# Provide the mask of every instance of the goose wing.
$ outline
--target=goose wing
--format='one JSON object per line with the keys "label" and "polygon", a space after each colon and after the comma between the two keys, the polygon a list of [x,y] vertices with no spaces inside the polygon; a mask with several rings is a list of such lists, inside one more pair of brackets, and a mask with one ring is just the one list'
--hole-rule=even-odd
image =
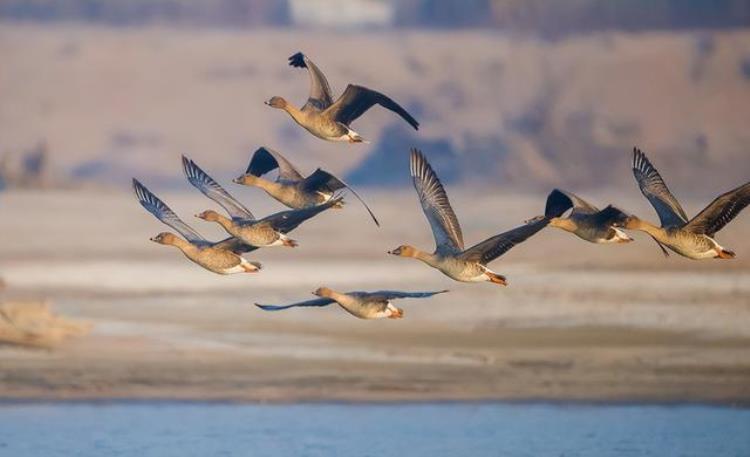
{"label": "goose wing", "polygon": [[306,56],[300,51],[288,58],[290,66],[300,68],[307,68],[310,79],[310,91],[308,100],[302,108],[303,111],[313,110],[322,111],[331,106],[333,101],[329,84],[325,76],[319,68]]}
{"label": "goose wing", "polygon": [[232,196],[221,186],[192,161],[183,155],[182,157],[183,169],[188,181],[210,199],[214,201],[224,208],[231,217],[236,220],[255,220],[251,212]]}
{"label": "goose wing", "polygon": [[246,244],[237,238],[233,237],[230,237],[212,244],[212,247],[228,250],[237,254],[241,254],[251,252],[259,248],[258,247]]}
{"label": "goose wing", "polygon": [[357,192],[346,183],[328,172],[318,168],[315,172],[303,180],[302,186],[305,191],[310,192],[325,190],[330,192],[334,192],[338,190],[345,189],[349,190],[362,204],[366,209],[377,226],[379,226],[379,222],[374,214],[365,201],[360,196]]}
{"label": "goose wing", "polygon": [[697,215],[685,225],[685,229],[695,233],[703,234],[712,237],[739,214],[750,202],[750,181],[718,197]]}
{"label": "goose wing", "polygon": [[554,189],[549,195],[547,199],[547,208],[554,207],[565,207],[573,209],[573,213],[582,214],[592,214],[600,211],[595,206],[590,204],[581,198],[571,192],[564,191],[559,189]]}
{"label": "goose wing", "polygon": [[317,206],[301,209],[288,210],[276,213],[266,217],[262,221],[270,223],[273,229],[281,233],[285,234],[297,228],[301,223],[332,207],[342,201],[343,197],[337,197]]}
{"label": "goose wing", "polygon": [[526,240],[544,228],[548,223],[548,219],[539,219],[531,222],[490,238],[471,247],[464,251],[460,256],[463,260],[477,262],[484,265],[494,260],[502,255],[518,244]]}
{"label": "goose wing", "polygon": [[351,295],[359,294],[361,296],[370,298],[376,300],[388,300],[406,298],[427,298],[439,294],[448,292],[448,290],[420,292],[410,292],[387,290],[375,291],[377,292],[365,293],[361,292],[355,293],[351,293]]}
{"label": "goose wing", "polygon": [[133,178],[132,183],[135,194],[141,205],[158,219],[181,234],[187,240],[192,243],[206,243],[205,239],[176,215],[166,204],[157,197],[135,178]]}
{"label": "goose wing", "polygon": [[278,311],[296,307],[322,307],[327,306],[335,302],[335,301],[329,298],[318,298],[305,301],[295,303],[287,305],[267,305],[255,303],[256,306],[261,309],[267,311]]}
{"label": "goose wing", "polygon": [[417,131],[419,124],[408,112],[397,103],[382,93],[361,86],[349,84],[343,94],[323,113],[337,121],[348,126],[350,123],[358,118],[373,106],[377,104],[398,114]]}
{"label": "goose wing", "polygon": [[277,181],[287,181],[296,182],[304,179],[297,169],[282,155],[278,152],[272,149],[264,147],[261,147],[255,151],[251,160],[245,173],[257,176],[261,176],[277,168],[279,169],[279,173]]}
{"label": "goose wing", "polygon": [[463,250],[464,246],[461,228],[457,218],[451,206],[446,193],[439,179],[427,161],[422,152],[417,149],[412,149],[410,159],[410,171],[413,183],[418,195],[425,215],[431,227],[436,243],[436,252],[455,254]]}
{"label": "goose wing", "polygon": [[656,211],[660,219],[662,227],[680,227],[684,225],[688,219],[683,209],[677,200],[669,190],[659,173],[640,149],[634,147],[632,165],[633,173],[642,193],[649,201]]}

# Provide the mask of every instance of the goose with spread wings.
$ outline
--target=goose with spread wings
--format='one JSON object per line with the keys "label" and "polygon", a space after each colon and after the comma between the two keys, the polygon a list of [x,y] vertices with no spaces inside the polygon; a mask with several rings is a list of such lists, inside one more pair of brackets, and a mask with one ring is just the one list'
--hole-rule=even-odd
{"label": "goose with spread wings", "polygon": [[547,225],[551,217],[559,217],[565,210],[555,209],[544,217],[490,238],[465,250],[461,228],[443,187],[439,179],[420,150],[412,149],[410,159],[410,169],[413,183],[419,197],[423,211],[432,229],[437,249],[432,254],[408,245],[402,245],[388,253],[392,255],[415,258],[440,271],[447,276],[457,281],[468,282],[482,282],[487,281],[501,285],[507,285],[506,277],[488,269],[487,264],[499,257],[516,245],[528,239]]}
{"label": "goose with spread wings", "polygon": [[696,260],[713,258],[730,259],[735,257],[735,253],[721,246],[714,238],[715,234],[736,217],[750,202],[750,181],[719,196],[692,219],[689,219],[678,201],[670,191],[662,177],[643,152],[634,147],[632,165],[633,173],[642,193],[655,209],[661,222],[660,227],[631,215],[621,224],[625,229],[639,230],[645,232],[655,239],[665,255],[669,255],[665,247],[685,257]]}
{"label": "goose with spread wings", "polygon": [[132,179],[132,183],[135,194],[141,205],[163,223],[177,231],[184,239],[170,232],[163,232],[152,238],[150,240],[160,244],[173,246],[177,248],[190,260],[204,268],[217,274],[252,273],[260,271],[261,263],[247,261],[240,255],[258,249],[233,237],[217,242],[210,242],[204,238],[182,220],[161,200],[136,179]]}
{"label": "goose with spread wings", "polygon": [[[545,214],[561,209],[572,210],[567,217],[553,217],[549,219],[549,226],[559,228],[573,234],[586,241],[597,244],[614,243],[626,243],[634,240],[620,228],[615,226],[627,219],[627,214],[612,205],[608,205],[605,209],[601,210],[571,192],[564,191],[559,189],[555,189],[548,195]],[[537,220],[546,216],[538,216]],[[526,222],[531,222],[536,219]]]}
{"label": "goose with spread wings", "polygon": [[284,110],[292,117],[294,121],[315,136],[322,139],[330,141],[358,143],[366,142],[360,134],[351,129],[350,124],[375,105],[379,105],[399,115],[417,131],[419,124],[413,116],[392,99],[382,93],[357,85],[349,84],[341,96],[334,102],[331,89],[324,73],[305,55],[299,52],[289,58],[289,66],[308,69],[310,81],[310,93],[307,101],[301,109],[287,102],[283,97],[275,96],[265,103],[271,107]]}
{"label": "goose with spread wings", "polygon": [[390,300],[405,298],[426,298],[449,291],[446,290],[431,292],[407,292],[386,290],[374,292],[363,292],[359,291],[346,293],[338,292],[326,287],[320,287],[313,294],[321,298],[285,305],[269,305],[255,304],[260,308],[266,311],[278,311],[296,307],[324,307],[335,303],[352,315],[361,319],[377,319],[386,318],[395,319],[402,318],[404,314],[403,310],[394,306]]}
{"label": "goose with spread wings", "polygon": [[217,223],[231,235],[250,245],[258,247],[285,246],[293,247],[297,246],[297,242],[289,238],[286,234],[298,227],[301,223],[334,206],[341,202],[341,197],[333,198],[322,204],[309,208],[279,212],[261,219],[256,219],[252,213],[198,166],[195,162],[183,156],[182,160],[184,172],[189,182],[209,198],[217,203],[225,209],[230,217],[226,217],[212,210],[207,210],[195,216],[204,220]]}
{"label": "goose with spread wings", "polygon": [[[303,177],[296,167],[280,153],[270,148],[262,147],[254,152],[245,174],[233,180],[233,182],[244,185],[257,187],[263,190],[269,195],[286,206],[295,209],[304,209],[314,207],[331,200],[337,192],[343,189],[348,189],[362,204],[369,213],[375,224],[379,226],[379,222],[369,207],[354,189],[340,179],[328,172],[319,168],[307,177]],[[264,179],[262,176],[278,168],[278,174],[275,180]],[[336,205],[335,208],[339,208],[344,205]]]}

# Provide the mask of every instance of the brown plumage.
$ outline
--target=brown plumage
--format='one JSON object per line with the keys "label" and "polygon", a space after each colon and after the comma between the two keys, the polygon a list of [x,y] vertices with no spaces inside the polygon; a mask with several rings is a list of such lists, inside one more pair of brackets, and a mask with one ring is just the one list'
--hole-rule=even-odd
{"label": "brown plumage", "polygon": [[382,93],[360,86],[350,84],[334,103],[330,87],[325,76],[315,64],[303,54],[298,52],[289,58],[289,64],[294,67],[307,68],[310,78],[310,92],[307,102],[300,110],[281,97],[275,96],[265,103],[269,106],[286,111],[297,123],[315,136],[328,141],[342,141],[354,143],[366,141],[359,134],[350,128],[350,124],[375,105],[379,105],[396,113],[400,116],[416,130],[420,125],[408,112],[397,103]]}
{"label": "brown plumage", "polygon": [[621,225],[628,229],[644,231],[654,238],[661,248],[664,254],[668,255],[665,247],[685,257],[696,260],[710,258],[731,259],[736,254],[722,246],[712,237],[740,213],[750,202],[750,181],[718,197],[690,221],[676,198],[672,195],[660,174],[641,150],[634,148],[632,165],[634,176],[643,194],[656,210],[661,222],[660,227],[633,216],[628,217]]}

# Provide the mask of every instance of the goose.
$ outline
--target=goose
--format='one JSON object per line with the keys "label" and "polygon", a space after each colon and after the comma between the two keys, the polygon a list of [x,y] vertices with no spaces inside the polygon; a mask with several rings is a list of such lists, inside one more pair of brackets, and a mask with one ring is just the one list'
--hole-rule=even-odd
{"label": "goose", "polygon": [[300,109],[290,104],[283,97],[275,96],[264,103],[269,106],[286,111],[294,121],[316,137],[333,142],[367,143],[360,134],[350,128],[350,123],[357,119],[373,106],[377,104],[398,114],[417,131],[420,124],[410,114],[397,103],[382,93],[357,85],[349,84],[341,96],[334,103],[331,90],[326,78],[319,68],[306,56],[299,52],[288,58],[289,66],[308,69],[310,80],[310,95],[304,106]]}
{"label": "goose", "polygon": [[680,204],[670,191],[659,173],[640,149],[634,147],[632,165],[633,173],[642,193],[655,209],[660,219],[661,227],[632,215],[626,218],[620,225],[627,229],[643,231],[650,235],[657,242],[665,256],[669,255],[665,247],[680,255],[695,260],[715,258],[720,259],[730,259],[735,257],[735,253],[722,246],[712,237],[739,214],[750,202],[750,181],[719,196],[692,219],[688,220],[687,216]]}
{"label": "goose", "polygon": [[219,274],[225,275],[237,273],[254,273],[261,270],[261,264],[257,262],[251,262],[243,258],[241,254],[253,251],[258,248],[245,244],[234,236],[218,242],[209,242],[183,221],[161,200],[134,177],[132,184],[136,196],[141,205],[163,223],[172,228],[182,235],[184,239],[170,232],[163,232],[149,239],[159,244],[173,246],[179,249],[188,259],[209,271]]}
{"label": "goose", "polygon": [[[347,188],[359,200],[368,212],[375,224],[379,227],[379,222],[365,201],[347,184],[330,173],[319,168],[307,177],[303,177],[296,167],[280,153],[270,148],[260,147],[254,153],[245,173],[232,181],[238,184],[257,187],[263,190],[270,196],[288,207],[295,209],[301,209],[310,208],[326,202],[332,199],[336,191]],[[273,181],[261,177],[278,167],[278,177]],[[335,208],[341,208],[338,204]]]}
{"label": "goose", "polygon": [[391,300],[405,298],[424,298],[447,292],[446,290],[431,292],[407,292],[386,290],[373,292],[364,292],[360,291],[343,293],[335,291],[326,287],[321,287],[312,293],[321,298],[281,306],[273,305],[265,305],[256,303],[256,306],[266,311],[277,311],[297,307],[323,307],[335,303],[352,315],[361,319],[378,319],[385,318],[396,319],[403,318],[404,313],[402,309],[398,308],[391,304]]}
{"label": "goose", "polygon": [[465,250],[462,233],[458,220],[451,206],[446,193],[439,179],[422,153],[416,149],[411,149],[410,168],[413,183],[419,197],[423,211],[431,227],[437,249],[432,253],[425,252],[409,245],[402,245],[387,253],[398,256],[415,258],[438,270],[452,279],[463,282],[481,282],[486,281],[500,285],[508,285],[505,277],[489,269],[487,264],[499,257],[516,245],[524,241],[546,226],[551,217],[559,217],[565,210],[556,209],[545,217],[531,222],[485,240]]}
{"label": "goose", "polygon": [[343,198],[337,197],[317,206],[299,210],[292,210],[276,213],[259,220],[255,218],[249,210],[226,191],[194,162],[183,155],[182,160],[184,172],[189,182],[209,198],[213,200],[225,209],[231,217],[226,217],[212,210],[207,210],[195,216],[201,219],[218,224],[231,235],[252,246],[261,247],[284,246],[295,247],[299,244],[295,241],[289,238],[286,234],[296,228],[303,222],[324,211],[339,204]]}
{"label": "goose", "polygon": [[[552,217],[549,221],[549,225],[574,234],[583,240],[598,244],[609,243],[626,243],[634,240],[622,230],[614,225],[624,221],[628,215],[610,204],[602,211],[571,192],[564,191],[556,188],[548,195],[545,214],[557,208],[573,209],[568,217]],[[528,223],[546,216],[537,216],[537,218],[527,221]]]}

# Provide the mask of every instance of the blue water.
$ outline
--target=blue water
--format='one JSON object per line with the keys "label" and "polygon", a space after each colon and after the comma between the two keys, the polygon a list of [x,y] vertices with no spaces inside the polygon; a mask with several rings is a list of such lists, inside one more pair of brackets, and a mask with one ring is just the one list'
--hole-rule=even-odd
{"label": "blue water", "polygon": [[118,456],[123,455],[168,457],[213,456],[430,456],[526,456],[530,457],[617,456],[727,456],[750,457],[750,410],[702,406],[573,406],[538,404],[468,403],[376,405],[322,404],[278,405],[252,405],[185,403],[124,403],[102,404],[8,404],[0,406],[0,456],[26,457],[45,456]]}

